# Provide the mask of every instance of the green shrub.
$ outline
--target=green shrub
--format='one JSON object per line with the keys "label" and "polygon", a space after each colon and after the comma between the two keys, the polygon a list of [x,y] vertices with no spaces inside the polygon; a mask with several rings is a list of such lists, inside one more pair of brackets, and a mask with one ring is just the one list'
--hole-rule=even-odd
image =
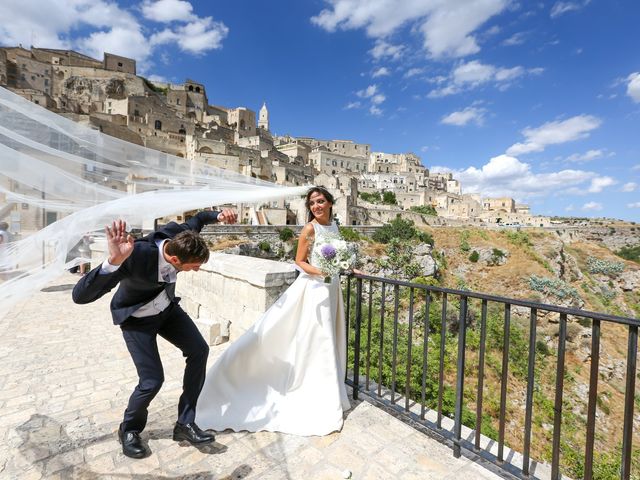
{"label": "green shrub", "polygon": [[640,264],[640,243],[639,245],[624,247],[620,249],[620,250],[616,252],[616,255],[627,260],[633,261]]}
{"label": "green shrub", "polygon": [[478,262],[478,261],[480,257],[479,253],[475,250],[470,254],[469,259],[470,261],[474,263]]}
{"label": "green shrub", "polygon": [[430,205],[422,205],[420,206],[414,206],[410,207],[410,211],[411,211],[425,215],[433,216],[437,216],[437,213],[434,207]]}
{"label": "green shrub", "polygon": [[587,268],[590,273],[596,273],[604,274],[610,276],[616,276],[620,274],[624,269],[624,264],[621,262],[609,261],[600,259],[593,257],[588,257],[587,262]]}
{"label": "green shrub", "polygon": [[285,242],[289,240],[295,236],[294,232],[291,228],[287,227],[283,227],[279,232],[279,239],[284,242]]}
{"label": "green shrub", "polygon": [[265,240],[264,240],[260,242],[259,241],[258,247],[261,251],[268,252],[271,250],[271,246],[269,242]]}
{"label": "green shrub", "polygon": [[576,289],[559,279],[540,277],[533,275],[529,279],[529,285],[532,290],[554,296],[561,300],[568,298],[571,298],[575,300],[580,300],[580,297]]}
{"label": "green shrub", "polygon": [[433,245],[433,237],[429,234],[425,232],[422,232],[415,227],[413,221],[402,219],[399,214],[394,220],[384,225],[373,234],[373,240],[380,243],[389,243],[392,239],[405,240],[410,240],[415,239],[428,244]]}
{"label": "green shrub", "polygon": [[359,195],[364,201],[371,203],[379,203],[383,200],[382,199],[380,192],[366,193],[368,192],[360,192]]}
{"label": "green shrub", "polygon": [[498,265],[502,260],[505,256],[505,253],[501,250],[497,248],[493,248],[491,257],[490,258],[488,262],[489,265]]}
{"label": "green shrub", "polygon": [[382,199],[382,203],[388,205],[396,205],[397,201],[395,193],[391,191],[385,191],[383,194]]}
{"label": "green shrub", "polygon": [[358,241],[362,239],[362,236],[355,230],[351,228],[347,227],[340,226],[339,229],[341,235],[344,239],[344,240],[352,242]]}

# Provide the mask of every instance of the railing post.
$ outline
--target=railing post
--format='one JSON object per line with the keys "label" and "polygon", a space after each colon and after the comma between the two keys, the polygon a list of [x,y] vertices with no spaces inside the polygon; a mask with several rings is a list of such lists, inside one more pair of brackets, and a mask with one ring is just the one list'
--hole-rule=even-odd
{"label": "railing post", "polygon": [[454,421],[454,442],[453,453],[456,458],[461,457],[461,447],[460,447],[462,423],[462,416],[464,385],[465,356],[466,346],[466,329],[467,307],[467,296],[462,296],[460,302],[460,315],[458,337],[457,379],[456,380],[456,395]]}
{"label": "railing post", "polygon": [[560,459],[561,435],[562,413],[563,391],[565,363],[566,336],[567,328],[567,315],[563,313],[560,316],[560,323],[558,345],[558,353],[556,377],[556,385],[554,409],[554,424],[553,435],[552,458],[552,465],[551,480],[560,480],[560,467],[559,463]]}
{"label": "railing post", "polygon": [[504,307],[504,331],[501,379],[500,398],[500,404],[498,440],[498,452],[497,459],[500,464],[504,461],[504,448],[506,412],[507,390],[510,337],[511,305],[505,302]]}
{"label": "railing post", "polygon": [[626,389],[625,394],[624,422],[623,433],[622,458],[621,479],[626,480],[630,479],[631,469],[632,439],[634,417],[633,419],[634,407],[635,383],[637,359],[638,337],[638,326],[629,326],[628,350],[627,355]]}
{"label": "railing post", "polygon": [[525,427],[523,455],[523,475],[529,476],[531,436],[532,413],[533,405],[533,396],[535,380],[536,337],[537,319],[537,309],[533,308],[530,312],[529,343],[528,367],[525,412]]}
{"label": "railing post", "polygon": [[352,396],[354,400],[358,400],[359,384],[360,352],[361,330],[361,315],[362,293],[362,279],[357,277],[356,306],[356,314],[354,328],[355,328],[354,349],[354,360],[353,391]]}
{"label": "railing post", "polygon": [[585,447],[585,459],[584,480],[592,480],[593,476],[593,454],[595,434],[596,409],[597,403],[597,393],[599,370],[600,346],[600,320],[592,319],[592,338],[589,395],[587,413],[587,427]]}

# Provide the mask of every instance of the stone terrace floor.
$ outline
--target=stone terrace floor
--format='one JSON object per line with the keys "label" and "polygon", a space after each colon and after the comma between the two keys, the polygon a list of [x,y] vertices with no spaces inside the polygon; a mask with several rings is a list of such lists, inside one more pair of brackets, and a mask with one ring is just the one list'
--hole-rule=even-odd
{"label": "stone terrace floor", "polygon": [[[353,402],[342,431],[323,437],[302,437],[270,433],[220,433],[213,445],[199,448],[174,442],[171,437],[181,383],[183,360],[179,351],[160,339],[160,347],[165,369],[165,384],[151,406],[147,430],[142,434],[153,453],[144,460],[132,460],[122,455],[115,433],[130,392],[136,381],[135,371],[118,328],[112,325],[108,307],[110,295],[90,305],[76,306],[70,300],[70,291],[79,277],[66,273],[42,291],[0,316],[0,479],[34,479],[47,478],[70,479],[242,479],[341,479],[350,476],[354,479],[497,479],[502,478],[466,457],[455,459],[450,449],[364,401]],[[227,346],[222,345],[211,349],[210,364]]]}

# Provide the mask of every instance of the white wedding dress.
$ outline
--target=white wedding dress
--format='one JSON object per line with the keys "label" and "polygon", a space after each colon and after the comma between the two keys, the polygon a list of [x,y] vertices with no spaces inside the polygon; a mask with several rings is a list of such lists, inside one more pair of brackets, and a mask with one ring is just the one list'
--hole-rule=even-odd
{"label": "white wedding dress", "polygon": [[[333,277],[330,283],[325,283],[323,277],[309,275],[302,272],[294,282],[246,333],[233,342],[209,370],[196,407],[196,423],[203,429],[244,431],[274,431],[305,436],[327,434],[341,429],[343,422],[343,411],[351,408],[344,381],[346,364],[346,329],[342,294],[338,276]],[[316,243],[325,235],[340,235],[336,224],[325,226],[313,222]]]}

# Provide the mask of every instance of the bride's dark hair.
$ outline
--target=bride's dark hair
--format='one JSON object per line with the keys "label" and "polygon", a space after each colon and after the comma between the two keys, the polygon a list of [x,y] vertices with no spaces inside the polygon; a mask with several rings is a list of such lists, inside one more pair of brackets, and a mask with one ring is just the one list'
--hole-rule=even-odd
{"label": "bride's dark hair", "polygon": [[330,209],[330,219],[334,218],[333,217],[332,208],[335,201],[333,195],[324,187],[320,186],[316,186],[311,188],[307,191],[305,203],[308,213],[308,221],[313,221],[314,217],[310,209],[310,198],[312,194],[317,193],[322,194],[325,198],[332,206]]}

